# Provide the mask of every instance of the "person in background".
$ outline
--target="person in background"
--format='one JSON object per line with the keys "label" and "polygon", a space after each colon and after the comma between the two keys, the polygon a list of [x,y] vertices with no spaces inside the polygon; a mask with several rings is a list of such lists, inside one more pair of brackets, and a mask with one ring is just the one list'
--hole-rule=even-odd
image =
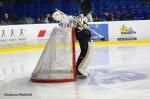
{"label": "person in background", "polygon": [[105,11],[104,14],[104,20],[107,21],[112,21],[112,17],[110,13],[107,11]]}
{"label": "person in background", "polygon": [[44,17],[39,18],[41,17],[39,17],[37,20],[37,23],[40,24],[44,23]]}
{"label": "person in background", "polygon": [[48,16],[46,16],[44,20],[44,23],[48,24],[49,22]]}
{"label": "person in background", "polygon": [[1,23],[5,25],[9,25],[12,24],[11,20],[7,12],[6,14],[5,12],[4,17]]}
{"label": "person in background", "polygon": [[48,13],[45,18],[44,21],[46,23],[51,23],[53,20],[51,16],[52,15]]}
{"label": "person in background", "polygon": [[117,20],[121,21],[125,19],[121,11],[118,11],[117,14]]}
{"label": "person in background", "polygon": [[99,16],[96,16],[92,19],[94,19],[94,22],[99,22],[100,20]]}
{"label": "person in background", "polygon": [[26,24],[34,24],[34,19],[30,16],[26,17],[25,20]]}

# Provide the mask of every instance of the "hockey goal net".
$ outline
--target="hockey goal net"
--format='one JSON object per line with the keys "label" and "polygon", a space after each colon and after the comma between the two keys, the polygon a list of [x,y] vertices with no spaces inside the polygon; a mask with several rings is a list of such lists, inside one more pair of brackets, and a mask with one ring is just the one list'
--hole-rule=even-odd
{"label": "hockey goal net", "polygon": [[32,74],[31,81],[36,82],[46,83],[51,82],[63,82],[74,81],[76,80],[75,63],[75,46],[74,33],[72,29],[70,28],[64,28],[56,27],[58,28],[54,28],[51,34],[44,50],[41,56],[35,69]]}

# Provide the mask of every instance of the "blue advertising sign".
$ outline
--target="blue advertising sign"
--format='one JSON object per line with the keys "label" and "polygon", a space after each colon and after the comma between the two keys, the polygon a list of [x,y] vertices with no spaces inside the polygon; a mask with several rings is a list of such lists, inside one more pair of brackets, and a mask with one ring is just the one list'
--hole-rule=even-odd
{"label": "blue advertising sign", "polygon": [[108,41],[108,24],[98,24],[92,23],[94,24],[89,24],[90,28],[96,32],[103,36],[103,38],[102,39],[92,31],[91,30],[92,36],[92,38],[91,39],[96,41],[103,40]]}

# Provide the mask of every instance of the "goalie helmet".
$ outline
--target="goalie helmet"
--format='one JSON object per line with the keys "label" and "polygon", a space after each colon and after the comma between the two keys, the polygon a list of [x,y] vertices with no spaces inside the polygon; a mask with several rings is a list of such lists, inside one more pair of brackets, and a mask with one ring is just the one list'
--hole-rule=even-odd
{"label": "goalie helmet", "polygon": [[61,21],[63,19],[69,17],[67,15],[59,10],[55,11],[52,15],[52,18],[57,21]]}

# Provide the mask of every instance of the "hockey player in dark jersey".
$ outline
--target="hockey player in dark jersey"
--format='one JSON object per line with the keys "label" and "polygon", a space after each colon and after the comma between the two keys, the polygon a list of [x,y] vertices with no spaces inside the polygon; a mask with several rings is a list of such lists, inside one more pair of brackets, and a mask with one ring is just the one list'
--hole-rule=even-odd
{"label": "hockey player in dark jersey", "polygon": [[79,42],[80,47],[81,51],[76,63],[76,70],[77,78],[84,78],[88,77],[89,74],[87,70],[88,62],[90,61],[90,57],[92,52],[92,48],[91,39],[90,40],[91,36],[91,33],[89,29],[88,30],[87,18],[82,15],[76,17],[72,16],[68,16],[59,10],[57,10],[52,16],[53,18],[61,23],[61,22],[64,23],[68,22],[70,23],[74,22],[75,30],[76,38]]}
{"label": "hockey player in dark jersey", "polygon": [[79,42],[80,47],[81,51],[76,63],[76,70],[77,78],[84,78],[88,77],[89,73],[88,74],[87,67],[88,63],[91,52],[90,53],[91,49],[91,33],[89,29],[87,28],[88,26],[86,17],[85,17],[82,15],[80,15],[77,19],[77,23],[75,27],[75,30],[76,38]]}

